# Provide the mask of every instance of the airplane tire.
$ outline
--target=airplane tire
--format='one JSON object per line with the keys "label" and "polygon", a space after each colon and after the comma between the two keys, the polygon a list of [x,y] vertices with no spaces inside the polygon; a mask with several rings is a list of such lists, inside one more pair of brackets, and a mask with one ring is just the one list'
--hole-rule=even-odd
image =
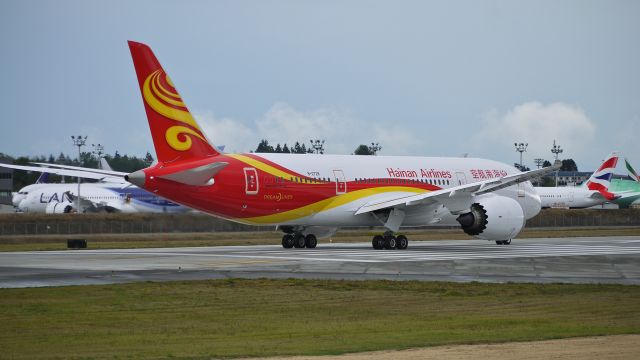
{"label": "airplane tire", "polygon": [[299,234],[294,236],[293,245],[296,248],[304,248],[305,246],[305,238],[303,235]]}
{"label": "airplane tire", "polygon": [[311,234],[310,234],[305,237],[305,246],[308,248],[316,248],[317,244],[317,239],[315,235]]}
{"label": "airplane tire", "polygon": [[373,237],[372,244],[373,248],[377,250],[383,249],[384,245],[384,239],[381,235],[377,235]]}
{"label": "airplane tire", "polygon": [[403,235],[400,235],[396,237],[396,248],[400,250],[403,250],[407,248],[408,246],[408,241],[407,237]]}
{"label": "airplane tire", "polygon": [[384,248],[387,249],[395,249],[397,244],[396,239],[395,237],[391,236],[384,238]]}
{"label": "airplane tire", "polygon": [[293,235],[289,234],[287,234],[283,236],[282,240],[282,244],[283,248],[292,248],[294,244],[293,239]]}

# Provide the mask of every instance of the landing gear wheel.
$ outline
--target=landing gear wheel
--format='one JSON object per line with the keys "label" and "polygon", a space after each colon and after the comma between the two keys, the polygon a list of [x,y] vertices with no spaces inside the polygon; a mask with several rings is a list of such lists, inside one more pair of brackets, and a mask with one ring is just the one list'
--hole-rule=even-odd
{"label": "landing gear wheel", "polygon": [[395,249],[396,247],[396,238],[393,236],[388,236],[390,237],[385,237],[384,241],[384,245],[385,249]]}
{"label": "landing gear wheel", "polygon": [[311,234],[310,234],[305,237],[305,244],[307,248],[315,248],[317,245],[317,239],[315,235]]}
{"label": "landing gear wheel", "polygon": [[396,248],[400,250],[403,250],[407,248],[408,246],[408,241],[407,237],[403,235],[400,235],[396,237]]}
{"label": "landing gear wheel", "polygon": [[500,240],[496,241],[496,244],[499,245],[507,245],[511,244],[511,239],[507,239],[509,240]]}
{"label": "landing gear wheel", "polygon": [[287,234],[283,236],[282,240],[282,244],[283,248],[292,248],[294,244],[293,237],[293,235],[289,234]]}
{"label": "landing gear wheel", "polygon": [[373,248],[377,250],[383,249],[384,245],[384,239],[381,235],[377,235],[373,237],[372,244]]}
{"label": "landing gear wheel", "polygon": [[294,236],[293,242],[293,246],[296,248],[304,248],[305,246],[305,238],[303,235],[299,234],[298,234]]}

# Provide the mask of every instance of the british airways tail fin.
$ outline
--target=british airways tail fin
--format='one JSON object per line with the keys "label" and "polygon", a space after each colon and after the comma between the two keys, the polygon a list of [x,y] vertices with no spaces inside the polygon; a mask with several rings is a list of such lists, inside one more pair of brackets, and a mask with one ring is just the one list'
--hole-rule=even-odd
{"label": "british airways tail fin", "polygon": [[129,45],[152,136],[157,157],[159,162],[171,162],[177,160],[194,159],[218,155],[216,147],[209,143],[201,129],[187,108],[171,80],[162,67],[152,51],[147,45],[129,40]]}
{"label": "british airways tail fin", "polygon": [[602,194],[607,200],[613,200],[617,198],[616,195],[608,191],[611,179],[618,162],[619,156],[617,152],[612,152],[604,161],[600,167],[593,173],[586,183],[587,188],[591,190],[596,190]]}

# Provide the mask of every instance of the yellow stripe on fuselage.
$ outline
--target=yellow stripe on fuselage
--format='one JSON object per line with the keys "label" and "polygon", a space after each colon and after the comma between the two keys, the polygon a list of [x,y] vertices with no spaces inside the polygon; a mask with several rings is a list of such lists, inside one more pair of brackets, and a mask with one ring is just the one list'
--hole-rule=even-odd
{"label": "yellow stripe on fuselage", "polygon": [[235,220],[245,223],[254,224],[281,224],[309,216],[338,207],[363,198],[384,193],[393,192],[424,193],[430,191],[424,189],[401,186],[391,186],[387,187],[382,187],[358,190],[344,194],[335,196],[327,199],[298,208],[283,212],[274,214],[249,218],[240,218]]}
{"label": "yellow stripe on fuselage", "polygon": [[233,158],[272,175],[274,176],[283,178],[287,180],[291,177],[298,177],[298,175],[280,170],[274,167],[264,163],[260,161],[244,155],[238,154],[225,154],[225,155]]}

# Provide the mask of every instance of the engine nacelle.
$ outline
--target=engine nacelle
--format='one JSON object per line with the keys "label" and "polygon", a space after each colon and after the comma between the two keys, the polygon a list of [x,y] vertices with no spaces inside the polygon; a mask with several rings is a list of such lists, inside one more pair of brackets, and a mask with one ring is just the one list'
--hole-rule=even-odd
{"label": "engine nacelle", "polygon": [[59,202],[53,201],[48,203],[44,211],[48,214],[57,214],[70,213],[74,211],[73,205],[69,202]]}
{"label": "engine nacelle", "polygon": [[480,239],[489,240],[510,240],[516,236],[522,229],[525,223],[524,211],[518,202],[511,198],[502,196],[489,196],[482,198],[471,206],[471,211],[458,216],[457,220],[461,225],[464,232]]}

